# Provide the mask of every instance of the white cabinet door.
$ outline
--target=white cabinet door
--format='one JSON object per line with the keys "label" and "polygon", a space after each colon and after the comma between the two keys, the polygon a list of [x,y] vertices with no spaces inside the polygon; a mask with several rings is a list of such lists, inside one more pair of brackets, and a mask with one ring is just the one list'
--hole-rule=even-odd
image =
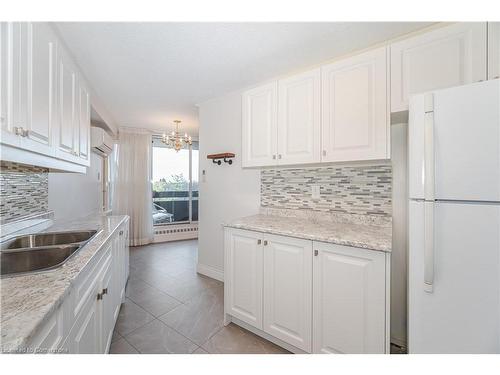
{"label": "white cabinet door", "polygon": [[[0,109],[1,131],[1,143],[14,146],[19,147],[20,143],[20,136],[17,135],[14,128],[23,124],[15,124],[13,110],[19,106],[19,77],[20,61],[19,54],[20,52],[18,44],[23,40],[23,35],[20,23],[2,22],[0,24]],[[18,96],[14,98],[14,85],[16,85],[16,91]],[[14,49],[14,40],[17,46]],[[14,61],[17,65],[14,70]],[[16,76],[13,75],[15,69]],[[24,37],[27,38],[26,32]]]}
{"label": "white cabinet door", "polygon": [[318,251],[318,255],[314,256],[313,265],[314,282],[313,280],[313,352],[318,353],[384,353],[386,349],[386,300],[385,253],[375,251],[318,242],[313,242],[313,249]]}
{"label": "white cabinet door", "polygon": [[74,141],[79,143],[79,155],[82,160],[89,160],[90,144],[89,140],[90,138],[90,98],[88,90],[85,84],[80,78],[78,87],[79,91],[77,99],[79,100],[78,107],[78,141],[76,140]]}
{"label": "white cabinet door", "polygon": [[65,317],[65,310],[66,306],[64,304],[58,308],[46,322],[39,332],[30,340],[29,347],[35,351],[35,354],[39,353],[46,354],[56,354],[59,350],[64,353],[64,346],[63,348],[64,340],[68,332],[65,331],[65,327],[68,323],[64,321]]}
{"label": "white cabinet door", "polygon": [[68,337],[68,346],[70,353],[79,354],[83,353],[88,354],[101,353],[100,344],[99,302],[97,299],[97,294],[100,293],[100,283],[96,281],[91,289],[88,297],[80,312],[76,321]]}
{"label": "white cabinet door", "polygon": [[311,352],[312,308],[312,241],[280,236],[266,235],[264,239],[264,299],[263,330],[271,335],[307,352]]}
{"label": "white cabinet door", "polygon": [[387,108],[387,53],[384,47],[327,65],[322,67],[322,162],[328,162],[384,159],[389,157],[388,151],[389,139],[389,119]]}
{"label": "white cabinet door", "polygon": [[486,79],[486,59],[487,55],[486,48],[486,23],[459,23],[441,28],[395,43],[391,45],[391,111],[395,112],[408,110],[408,100],[411,95],[433,90],[462,85]]}
{"label": "white cabinet door", "polygon": [[27,130],[29,97],[28,64],[30,39],[29,32],[28,23],[24,22],[11,22],[7,23],[3,22],[1,25],[1,63],[1,114],[2,132],[1,143],[17,147],[21,147],[21,135],[24,130]]}
{"label": "white cabinet door", "polygon": [[75,141],[76,122],[75,110],[76,104],[76,72],[72,63],[67,56],[64,50],[61,47],[58,52],[58,66],[59,80],[58,84],[59,114],[59,119],[58,146],[61,151],[74,156],[76,146]]}
{"label": "white cabinet door", "polygon": [[242,150],[243,156],[242,163],[243,167],[269,166],[276,164],[277,150],[277,82],[273,82],[247,91],[242,94]]}
{"label": "white cabinet door", "polygon": [[101,274],[100,291],[102,298],[99,302],[99,308],[100,318],[99,316],[100,327],[99,331],[100,337],[100,352],[108,352],[110,347],[115,323],[115,319],[117,300],[117,295],[119,292],[116,283],[116,278],[117,274],[114,267],[114,263],[118,260],[114,257],[115,253],[114,251],[110,251],[109,255],[104,262],[104,267]]}
{"label": "white cabinet door", "polygon": [[500,22],[489,22],[488,25],[488,79],[496,79],[500,78]]}
{"label": "white cabinet door", "polygon": [[47,23],[36,22],[27,24],[28,40],[28,69],[27,73],[28,77],[28,117],[26,125],[27,135],[21,139],[21,147],[27,150],[51,156],[55,155],[51,137],[54,129],[57,117],[56,108],[56,88],[57,76],[56,71],[57,65],[56,61],[57,43],[56,37]]}
{"label": "white cabinet door", "polygon": [[257,328],[262,329],[262,284],[263,252],[261,234],[254,232],[232,229],[226,229],[225,236],[225,270],[224,275],[225,313],[233,316]]}
{"label": "white cabinet door", "polygon": [[321,135],[320,120],[320,68],[309,71],[278,81],[278,164],[282,165],[289,164],[312,163],[320,162],[320,139]]}

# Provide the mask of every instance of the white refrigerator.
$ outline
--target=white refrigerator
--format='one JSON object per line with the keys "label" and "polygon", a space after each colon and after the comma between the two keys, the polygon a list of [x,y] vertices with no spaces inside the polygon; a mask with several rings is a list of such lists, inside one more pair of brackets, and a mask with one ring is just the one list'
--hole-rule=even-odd
{"label": "white refrigerator", "polygon": [[408,353],[500,353],[500,80],[497,79],[413,96],[410,102],[408,142],[409,156],[409,235],[408,282]]}

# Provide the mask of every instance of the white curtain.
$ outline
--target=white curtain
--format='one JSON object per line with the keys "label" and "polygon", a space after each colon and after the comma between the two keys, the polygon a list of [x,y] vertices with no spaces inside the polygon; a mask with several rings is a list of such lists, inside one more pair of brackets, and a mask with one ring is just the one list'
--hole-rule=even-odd
{"label": "white curtain", "polygon": [[116,179],[114,184],[113,205],[113,213],[118,214],[130,215],[130,246],[137,246],[144,245],[152,242],[153,238],[152,205],[152,193],[150,172],[151,168],[152,139],[150,134],[143,134],[131,133],[120,131],[119,136],[119,141],[116,150],[117,153],[115,157],[116,165]]}

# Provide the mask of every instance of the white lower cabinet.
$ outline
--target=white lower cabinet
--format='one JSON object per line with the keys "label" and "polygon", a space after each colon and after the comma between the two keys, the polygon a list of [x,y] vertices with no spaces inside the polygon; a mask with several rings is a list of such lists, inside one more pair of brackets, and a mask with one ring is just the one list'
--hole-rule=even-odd
{"label": "white lower cabinet", "polygon": [[264,277],[263,292],[264,309],[263,320],[263,331],[307,352],[311,352],[311,325],[312,313],[311,309],[312,297],[312,241],[273,235],[266,235],[264,240],[263,273]]}
{"label": "white lower cabinet", "polygon": [[386,301],[388,297],[386,289],[386,254],[382,252],[337,245],[315,242],[313,246],[318,255],[314,257],[313,266],[314,279],[313,284],[313,329],[314,339],[313,352],[318,353],[385,353],[387,341],[386,330]]}
{"label": "white lower cabinet", "polygon": [[30,342],[29,347],[36,352],[54,352],[58,350],[64,353],[108,353],[110,346],[113,332],[125,291],[128,272],[125,268],[128,264],[128,246],[126,242],[128,230],[128,218],[115,232],[109,240],[80,273],[75,280],[75,285],[60,307],[52,315]]}
{"label": "white lower cabinet", "polygon": [[390,253],[344,246],[232,228],[225,228],[225,318],[226,324],[232,320],[243,325],[260,335],[292,351],[312,353],[389,353],[389,293]]}
{"label": "white lower cabinet", "polygon": [[262,241],[260,233],[236,230],[232,230],[226,233],[225,270],[225,289],[224,294],[225,308],[225,312],[257,328],[262,329],[262,256],[263,250],[262,245]]}

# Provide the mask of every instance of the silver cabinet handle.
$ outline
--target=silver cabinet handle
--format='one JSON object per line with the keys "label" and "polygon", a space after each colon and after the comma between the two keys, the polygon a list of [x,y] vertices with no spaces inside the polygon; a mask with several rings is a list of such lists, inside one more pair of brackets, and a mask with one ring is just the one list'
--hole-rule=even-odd
{"label": "silver cabinet handle", "polygon": [[23,127],[13,127],[15,134],[19,136],[26,137],[29,135],[29,131],[24,129]]}

